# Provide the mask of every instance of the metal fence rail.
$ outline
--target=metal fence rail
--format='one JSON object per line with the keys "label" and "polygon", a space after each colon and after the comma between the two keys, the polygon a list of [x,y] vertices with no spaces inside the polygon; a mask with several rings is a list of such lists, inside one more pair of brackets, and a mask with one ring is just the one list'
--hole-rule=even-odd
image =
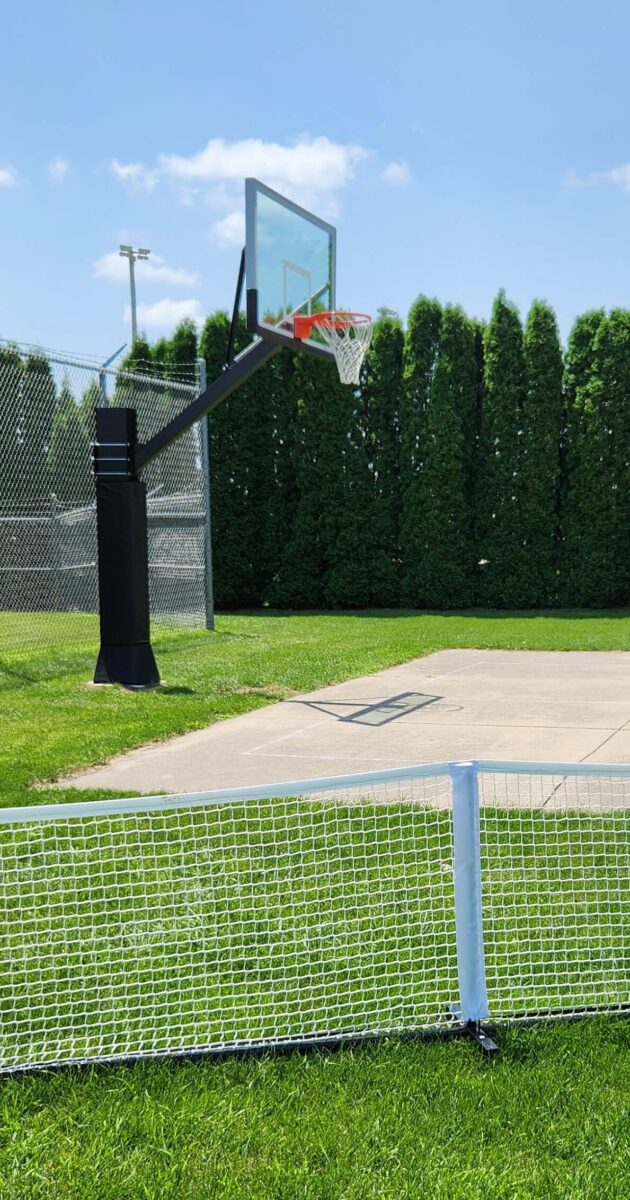
{"label": "metal fence rail", "polygon": [[[59,354],[0,340],[0,654],[40,645],[47,629],[61,637],[87,636],[89,625],[74,622],[73,615],[98,613],[96,519],[90,450],[93,437],[94,407],[103,404],[120,404],[137,408],[140,436],[147,439],[199,392],[199,365],[178,369],[178,377],[157,378],[154,374],[102,366],[90,359]],[[205,628],[210,617],[207,464],[203,423],[193,427],[147,467],[150,598],[152,620],[167,626]],[[33,614],[47,614],[47,620],[32,620]]]}
{"label": "metal fence rail", "polygon": [[0,978],[0,1071],[43,1065],[311,1044],[400,1033],[459,1030],[472,1022],[627,1011],[630,1000],[630,766],[480,763],[442,764],[228,791],[0,810],[0,939],[3,948]]}

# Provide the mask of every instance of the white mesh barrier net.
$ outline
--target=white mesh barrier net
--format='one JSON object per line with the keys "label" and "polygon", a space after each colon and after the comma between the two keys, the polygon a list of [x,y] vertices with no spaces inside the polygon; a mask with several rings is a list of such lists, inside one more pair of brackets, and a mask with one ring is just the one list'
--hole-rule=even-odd
{"label": "white mesh barrier net", "polygon": [[486,978],[490,1011],[505,1017],[563,1014],[590,1008],[621,1009],[630,1002],[630,766],[626,775],[555,775],[480,773],[480,833]]}
{"label": "white mesh barrier net", "polygon": [[60,817],[0,826],[0,858],[3,881],[0,932],[2,947],[0,1055],[1,1067],[291,1041],[315,1041],[333,1035],[432,1027],[448,1020],[448,1001],[456,986],[448,777],[352,787],[340,786],[292,797],[238,800],[172,808],[160,801],[149,811],[118,812],[101,804],[103,815]]}
{"label": "white mesh barrier net", "polygon": [[470,912],[456,913],[456,877],[468,873],[473,891],[480,879],[484,946],[475,945],[477,969],[485,963],[491,1020],[598,1008],[617,1012],[629,1004],[630,912],[630,768],[579,776],[483,768],[479,776],[478,851],[458,861],[454,849],[455,777],[448,764],[208,795],[85,803],[0,812],[0,1071],[39,1065],[327,1041],[342,1038],[453,1028],[453,1013],[471,970],[466,928]]}

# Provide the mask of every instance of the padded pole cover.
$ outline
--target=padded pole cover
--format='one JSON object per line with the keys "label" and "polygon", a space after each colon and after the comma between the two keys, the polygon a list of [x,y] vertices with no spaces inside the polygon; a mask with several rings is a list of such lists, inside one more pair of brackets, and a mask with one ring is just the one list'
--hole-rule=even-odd
{"label": "padded pole cover", "polygon": [[97,410],[97,441],[95,449],[100,625],[101,645],[94,678],[97,683],[119,683],[129,687],[151,687],[159,684],[160,678],[150,641],[146,484],[129,473],[132,469],[130,457],[135,440],[135,411],[115,408]]}

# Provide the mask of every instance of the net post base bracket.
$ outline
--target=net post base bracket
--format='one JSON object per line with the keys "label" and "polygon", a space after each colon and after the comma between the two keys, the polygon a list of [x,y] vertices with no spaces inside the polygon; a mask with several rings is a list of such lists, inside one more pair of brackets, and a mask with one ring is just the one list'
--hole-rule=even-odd
{"label": "net post base bracket", "polygon": [[458,1029],[453,1031],[474,1041],[485,1055],[492,1056],[499,1052],[499,1046],[490,1036],[480,1020],[463,1020],[461,1006],[456,1003],[450,1005],[449,1009],[451,1016],[461,1023]]}
{"label": "net post base bracket", "polygon": [[493,1056],[499,1052],[499,1046],[489,1035],[480,1022],[476,1021],[467,1021],[463,1027],[463,1033],[474,1041],[485,1055],[489,1056]]}

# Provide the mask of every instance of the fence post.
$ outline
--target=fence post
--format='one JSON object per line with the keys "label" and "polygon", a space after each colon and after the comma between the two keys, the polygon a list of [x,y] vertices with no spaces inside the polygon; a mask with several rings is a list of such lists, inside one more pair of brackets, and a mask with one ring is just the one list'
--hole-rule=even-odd
{"label": "fence post", "polygon": [[[211,506],[208,415],[206,415],[198,422],[198,427],[201,445],[202,497],[204,509],[204,584],[205,606],[205,622],[207,630],[213,630],[215,626],[212,563],[211,520]],[[198,358],[199,384],[200,393],[205,391],[207,384],[206,363],[204,358]]]}
{"label": "fence post", "polygon": [[486,987],[482,915],[478,775],[477,764],[472,761],[451,764],[453,792],[454,891],[455,895],[456,943],[459,991],[458,1014],[465,1024],[476,1023],[488,1017],[488,1004]]}
{"label": "fence post", "polygon": [[59,506],[56,494],[51,492],[50,499],[52,556],[53,562],[54,583],[53,588],[57,612],[66,611],[62,571],[63,560],[59,524]]}

